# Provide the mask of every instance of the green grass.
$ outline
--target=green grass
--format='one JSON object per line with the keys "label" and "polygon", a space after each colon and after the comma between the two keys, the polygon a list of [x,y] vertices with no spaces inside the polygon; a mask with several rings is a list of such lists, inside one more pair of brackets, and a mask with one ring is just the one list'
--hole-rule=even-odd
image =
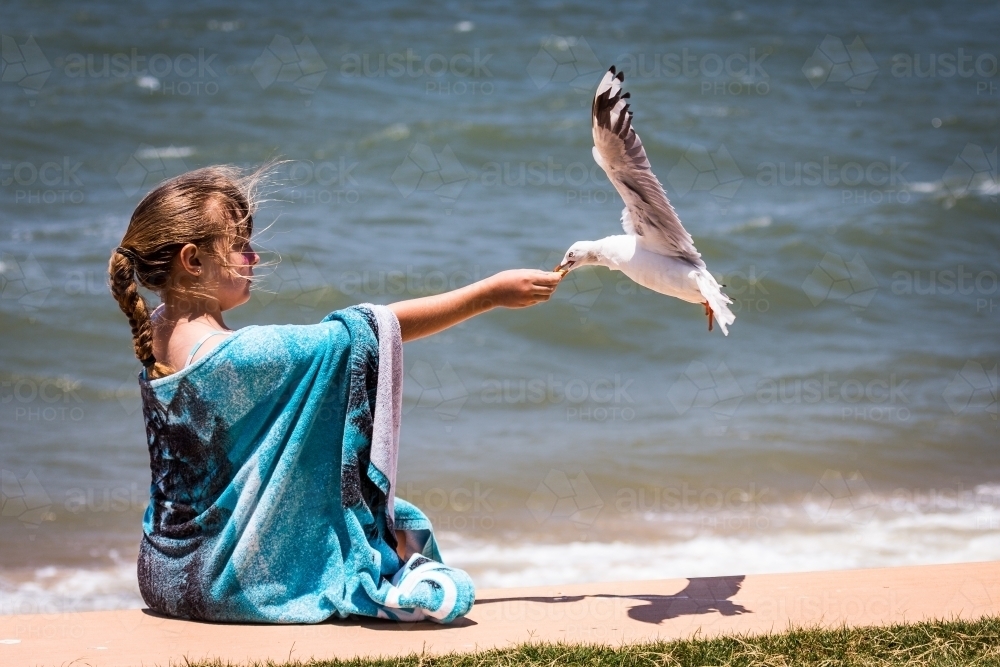
{"label": "green grass", "polygon": [[[472,667],[504,667],[570,665],[589,665],[605,667],[678,666],[716,666],[720,667],[813,665],[819,667],[852,666],[867,667],[900,666],[1000,666],[1000,617],[989,617],[976,621],[933,621],[884,627],[825,629],[795,629],[779,634],[728,637],[616,646],[553,644],[540,643],[473,653],[437,656],[413,655],[398,658],[253,663],[244,667]],[[230,663],[208,661],[187,664],[191,667],[235,667]]]}

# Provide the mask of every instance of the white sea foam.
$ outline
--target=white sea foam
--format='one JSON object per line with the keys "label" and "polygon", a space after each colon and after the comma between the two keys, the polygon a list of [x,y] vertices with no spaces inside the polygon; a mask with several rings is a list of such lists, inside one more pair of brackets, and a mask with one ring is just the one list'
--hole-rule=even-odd
{"label": "white sea foam", "polygon": [[102,569],[88,569],[52,566],[41,567],[33,571],[0,572],[0,615],[41,613],[48,614],[82,611],[135,608],[142,608],[144,604],[139,593],[135,563],[119,563],[111,567]]}
{"label": "white sea foam", "polygon": [[913,192],[931,195],[936,198],[953,199],[972,196],[987,197],[995,197],[1000,191],[1000,184],[994,174],[980,172],[967,179],[952,179],[927,182],[919,181],[907,184],[906,189]]}
{"label": "white sea foam", "polygon": [[136,78],[136,84],[138,87],[152,91],[158,90],[161,86],[159,79],[153,76],[146,75]]}
{"label": "white sea foam", "polygon": [[195,151],[194,147],[184,146],[177,147],[172,145],[167,147],[152,147],[140,149],[136,151],[135,156],[141,159],[150,159],[154,158],[165,159],[172,159],[189,157],[194,155]]}
{"label": "white sea foam", "polygon": [[938,192],[943,188],[943,184],[941,181],[929,182],[921,182],[910,182],[907,186],[908,191],[923,193],[934,193]]}
{"label": "white sea foam", "polygon": [[773,217],[765,215],[750,218],[741,224],[736,225],[732,230],[736,232],[769,227],[773,224]]}
{"label": "white sea foam", "polygon": [[[955,510],[951,500],[928,503],[903,499],[891,508],[880,502],[877,513],[865,511],[870,505],[861,498],[852,508],[813,504],[799,508],[782,507],[759,515],[712,517],[712,521],[693,521],[691,516],[654,515],[648,519],[672,526],[672,536],[660,541],[633,542],[505,543],[463,538],[452,534],[441,534],[442,550],[447,563],[467,570],[478,586],[485,588],[531,586],[548,584],[845,569],[992,560],[1000,550],[1000,509],[992,502]],[[990,490],[979,486],[977,492]]]}

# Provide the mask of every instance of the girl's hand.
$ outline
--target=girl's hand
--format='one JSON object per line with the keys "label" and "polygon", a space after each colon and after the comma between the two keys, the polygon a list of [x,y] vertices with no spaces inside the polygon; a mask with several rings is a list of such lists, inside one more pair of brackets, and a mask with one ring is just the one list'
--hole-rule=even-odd
{"label": "girl's hand", "polygon": [[534,305],[548,300],[560,282],[564,274],[560,272],[551,272],[529,269],[517,269],[500,272],[485,280],[485,298],[491,307],[521,308]]}
{"label": "girl's hand", "polygon": [[495,307],[522,308],[548,300],[562,278],[564,273],[525,269],[504,271],[472,284],[446,293],[397,302],[390,305],[400,324],[403,341],[413,340],[436,333]]}

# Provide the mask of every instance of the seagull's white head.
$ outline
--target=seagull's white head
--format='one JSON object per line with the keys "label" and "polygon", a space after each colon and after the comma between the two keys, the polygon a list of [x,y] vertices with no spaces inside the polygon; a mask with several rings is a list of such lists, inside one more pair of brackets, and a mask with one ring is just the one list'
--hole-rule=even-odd
{"label": "seagull's white head", "polygon": [[581,266],[601,264],[600,246],[598,242],[592,241],[581,241],[573,244],[568,250],[560,263],[554,270],[557,271],[570,271]]}

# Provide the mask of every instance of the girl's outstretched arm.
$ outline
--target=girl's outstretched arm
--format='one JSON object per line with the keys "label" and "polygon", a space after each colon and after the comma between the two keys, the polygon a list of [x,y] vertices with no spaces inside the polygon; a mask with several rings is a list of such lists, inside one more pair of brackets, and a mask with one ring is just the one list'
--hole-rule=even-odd
{"label": "girl's outstretched arm", "polygon": [[530,306],[548,300],[562,278],[562,273],[528,269],[504,271],[467,286],[442,294],[397,302],[389,305],[399,320],[403,342],[409,341],[433,334],[496,307],[519,308]]}

